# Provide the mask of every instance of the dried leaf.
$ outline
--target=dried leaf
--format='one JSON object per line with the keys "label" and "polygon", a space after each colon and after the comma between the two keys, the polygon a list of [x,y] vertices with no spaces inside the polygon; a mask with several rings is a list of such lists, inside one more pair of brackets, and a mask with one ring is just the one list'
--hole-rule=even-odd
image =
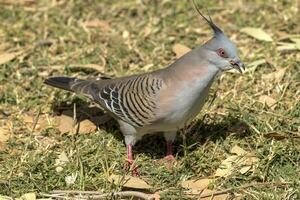
{"label": "dried leaf", "polygon": [[214,176],[219,177],[225,177],[229,175],[233,172],[234,169],[232,168],[234,167],[233,163],[237,163],[236,162],[239,158],[239,156],[233,155],[234,156],[229,156],[227,159],[223,160],[221,164],[217,170],[216,171],[214,175]]}
{"label": "dried leaf", "polygon": [[263,137],[267,138],[271,138],[277,140],[281,140],[286,139],[291,137],[294,138],[299,138],[299,136],[293,135],[285,135],[275,132],[271,132],[263,135],[265,136]]}
{"label": "dried leaf", "polygon": [[156,192],[149,197],[155,200],[160,200],[161,198],[159,192]]}
{"label": "dried leaf", "polygon": [[239,156],[242,156],[247,154],[249,153],[237,145],[235,145],[235,146],[231,148],[230,153],[235,154]]}
{"label": "dried leaf", "polygon": [[21,51],[9,53],[4,53],[0,55],[0,65],[1,65],[13,60],[25,52],[23,50]]}
{"label": "dried leaf", "polygon": [[220,166],[216,171],[214,175],[214,176],[219,177],[226,177],[230,175],[235,171],[239,171],[242,175],[252,169],[252,167],[259,159],[252,155],[246,151],[237,146],[236,146],[230,150],[230,151],[241,154],[243,155],[233,155],[228,157],[227,159],[223,160]]}
{"label": "dried leaf", "polygon": [[64,170],[63,169],[63,168],[66,164],[67,162],[68,164],[69,160],[65,152],[64,151],[59,154],[57,159],[55,159],[56,172],[58,172],[58,173]]}
{"label": "dried leaf", "polygon": [[126,175],[124,176],[112,174],[108,179],[109,181],[118,185],[122,185],[124,187],[139,189],[148,189],[153,188],[149,185],[143,180],[137,177],[134,177]]}
{"label": "dried leaf", "polygon": [[251,36],[256,39],[261,41],[265,41],[269,42],[273,41],[273,40],[269,34],[268,34],[263,30],[259,28],[247,27],[246,28],[242,28],[241,31],[241,32],[245,33],[250,36]]}
{"label": "dried leaf", "polygon": [[63,167],[59,166],[55,168],[56,172],[59,173],[63,171]]}
{"label": "dried leaf", "polygon": [[254,156],[249,153],[247,156],[244,157],[246,158],[243,162],[243,164],[247,165],[251,165],[259,161],[259,159],[258,158]]}
{"label": "dried leaf", "polygon": [[190,51],[192,50],[188,47],[182,44],[175,44],[172,49],[175,54],[176,54],[176,58],[179,58]]}
{"label": "dried leaf", "polygon": [[244,174],[248,172],[248,170],[249,172],[252,167],[250,164],[249,166],[245,166],[243,167],[239,170],[241,174]]}
{"label": "dried leaf", "polygon": [[287,69],[288,68],[280,68],[282,69],[278,69],[274,72],[267,74],[262,75],[262,79],[268,80],[268,81],[272,80],[273,81],[280,82],[283,78]]}
{"label": "dried leaf", "polygon": [[37,0],[2,0],[1,3],[2,4],[7,5],[11,5],[26,6],[31,6],[37,3]]}
{"label": "dried leaf", "polygon": [[33,127],[36,130],[40,131],[46,128],[56,122],[54,118],[51,118],[46,115],[42,114],[38,116],[36,115],[24,114],[21,116],[21,120],[26,124],[28,129],[32,131]]}
{"label": "dried leaf", "polygon": [[58,155],[58,159],[55,160],[55,166],[65,166],[66,163],[70,161],[69,160],[65,152],[63,151]]}
{"label": "dried leaf", "polygon": [[90,120],[87,119],[82,121],[79,124],[79,131],[77,132],[82,133],[89,133],[94,132],[97,128],[95,124],[90,121]]}
{"label": "dried leaf", "polygon": [[75,173],[71,173],[73,174],[65,177],[65,181],[67,185],[73,185],[75,182],[77,178],[77,172]]}
{"label": "dried leaf", "polygon": [[251,71],[255,71],[257,68],[257,67],[266,63],[266,60],[264,59],[258,59],[260,60],[256,60],[248,64],[246,69],[245,72]]}
{"label": "dried leaf", "polygon": [[125,40],[126,39],[130,36],[130,34],[126,29],[124,32],[123,30],[122,36]]}
{"label": "dried leaf", "polygon": [[278,40],[281,40],[279,41],[290,39],[288,40],[296,39],[300,39],[300,35],[298,34],[289,34],[285,32],[279,31],[277,31],[278,36],[279,36]]}
{"label": "dried leaf", "polygon": [[280,42],[276,43],[280,46],[277,46],[277,50],[280,51],[289,51],[298,50],[298,49],[295,43]]}
{"label": "dried leaf", "polygon": [[63,115],[57,116],[57,117],[59,121],[59,125],[58,127],[59,131],[63,134],[66,133],[73,132],[74,128],[74,122],[73,117],[71,117],[72,115],[70,111],[66,111],[61,114]]}
{"label": "dried leaf", "polygon": [[300,38],[291,38],[291,42],[292,40],[295,44],[295,46],[299,51],[300,49]]}
{"label": "dried leaf", "polygon": [[141,31],[140,35],[145,38],[149,36],[153,31],[153,27],[149,26],[147,26]]}
{"label": "dried leaf", "polygon": [[181,184],[182,187],[186,189],[189,189],[188,194],[194,194],[192,195],[200,194],[203,190],[207,188],[209,184],[212,180],[210,179],[205,178],[203,179],[199,179],[183,181]]}
{"label": "dried leaf", "polygon": [[258,101],[262,103],[267,105],[269,107],[273,109],[277,106],[276,105],[277,101],[271,97],[270,97],[267,95],[263,95],[259,97]]}
{"label": "dried leaf", "polygon": [[148,71],[155,65],[151,63],[152,64],[145,65],[143,68],[144,71]]}
{"label": "dried leaf", "polygon": [[105,21],[97,19],[95,19],[88,21],[84,22],[84,25],[89,28],[100,28],[102,31],[107,32],[111,29],[110,28],[109,24]]}
{"label": "dried leaf", "polygon": [[[10,196],[5,196],[0,194],[0,200],[12,200],[14,198],[8,197]],[[16,200],[19,198],[14,199]]]}
{"label": "dried leaf", "polygon": [[27,193],[23,195],[19,198],[16,199],[18,200],[36,200],[36,194],[34,193]]}
{"label": "dried leaf", "polygon": [[[4,42],[0,44],[0,52],[2,53],[6,51],[10,48],[11,48],[11,44],[9,43],[4,43]],[[3,37],[4,35],[3,31],[0,29],[0,37]]]}
{"label": "dried leaf", "polygon": [[11,132],[6,128],[0,127],[0,150],[2,150],[5,146],[5,144],[11,136]]}

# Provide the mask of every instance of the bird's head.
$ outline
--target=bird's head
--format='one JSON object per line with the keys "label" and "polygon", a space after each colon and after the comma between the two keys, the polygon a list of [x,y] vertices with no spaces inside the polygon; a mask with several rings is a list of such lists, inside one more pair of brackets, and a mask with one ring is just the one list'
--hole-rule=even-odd
{"label": "bird's head", "polygon": [[219,27],[215,24],[214,23],[211,18],[207,18],[202,14],[200,10],[196,4],[193,0],[194,5],[197,11],[204,20],[208,23],[212,30],[213,30],[214,34],[213,38],[206,42],[202,47],[206,52],[207,56],[207,59],[215,66],[220,70],[224,71],[233,68],[237,70],[242,73],[242,70],[245,70],[244,64],[241,61],[238,55],[237,49],[235,44],[227,37]]}

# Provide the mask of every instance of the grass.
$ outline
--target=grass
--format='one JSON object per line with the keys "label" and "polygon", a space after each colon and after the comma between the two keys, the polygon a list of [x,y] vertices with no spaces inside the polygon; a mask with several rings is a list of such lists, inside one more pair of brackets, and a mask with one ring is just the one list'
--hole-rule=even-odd
{"label": "grass", "polygon": [[[50,126],[32,131],[22,120],[23,113],[30,113],[35,116],[39,112],[51,115],[62,105],[72,108],[74,103],[79,106],[88,106],[94,104],[82,97],[42,85],[46,77],[54,75],[64,75],[86,77],[99,76],[97,72],[88,69],[80,70],[67,67],[73,64],[87,64],[92,63],[102,65],[105,73],[114,76],[123,76],[163,68],[176,59],[171,47],[178,42],[193,48],[201,44],[212,36],[205,22],[199,20],[189,1],[126,1],[94,0],[84,1],[73,1],[39,1],[32,4],[17,4],[12,1],[0,1],[0,49],[2,53],[11,50],[33,47],[22,56],[0,66],[0,125],[9,127],[11,136],[0,152],[0,194],[16,197],[28,192],[48,192],[55,189],[94,190],[106,192],[121,190],[106,180],[110,174],[123,174],[123,164],[126,154],[124,142],[115,122],[111,121],[92,134],[60,134],[58,130]],[[244,149],[255,154],[259,161],[254,171],[243,174],[236,173],[224,178],[218,178],[211,187],[218,190],[234,187],[236,193],[242,193],[244,199],[300,199],[300,138],[300,83],[300,53],[296,51],[281,52],[276,49],[276,43],[284,34],[299,34],[299,2],[295,0],[291,1],[208,1],[204,3],[211,11],[212,19],[237,43],[242,60],[247,64],[260,59],[268,60],[254,71],[243,75],[228,73],[221,76],[213,85],[209,102],[217,95],[211,106],[207,104],[185,136],[185,141],[179,134],[176,144],[177,163],[170,171],[160,161],[165,151],[164,141],[161,136],[148,136],[136,145],[135,151],[142,178],[154,187],[151,192],[160,191],[161,199],[188,199],[180,185],[183,180],[195,177],[204,177],[213,175],[221,162],[229,156],[230,149],[237,144]],[[245,26],[262,28],[272,35],[275,41],[270,43],[257,41],[238,31]],[[269,185],[262,187],[250,187],[241,190],[237,187],[253,182],[291,182],[287,185]],[[101,18],[109,27],[109,31],[103,28],[84,28],[84,22]],[[56,172],[55,161],[61,152],[65,152],[69,159],[61,172]],[[278,81],[263,78],[266,74],[288,67],[282,79]],[[261,95],[267,95],[276,100],[276,108],[271,108],[258,101]],[[66,184],[65,177],[72,174],[78,174],[75,183],[71,185]],[[57,65],[65,66],[57,69],[52,68]],[[40,44],[51,41],[52,45]]]}

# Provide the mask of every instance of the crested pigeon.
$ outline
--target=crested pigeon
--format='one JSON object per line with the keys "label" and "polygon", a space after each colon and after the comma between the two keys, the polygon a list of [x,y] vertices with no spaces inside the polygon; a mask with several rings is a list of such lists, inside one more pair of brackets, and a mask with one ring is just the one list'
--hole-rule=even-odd
{"label": "crested pigeon", "polygon": [[[234,68],[240,72],[245,69],[238,55],[236,46],[211,19],[204,16],[201,12],[197,5],[193,1],[196,10],[200,15],[208,24],[213,31],[214,35],[211,39],[201,46],[194,49],[181,57],[169,66],[163,69],[143,74],[117,78],[113,79],[93,80],[85,80],[69,77],[51,77],[45,80],[45,84],[84,95],[91,99],[97,103],[114,118],[119,122],[120,129],[124,136],[127,149],[127,160],[130,165],[134,162],[132,148],[136,142],[144,136],[142,135],[159,132],[163,132],[167,143],[167,159],[173,159],[172,144],[176,136],[176,132],[193,119],[201,110],[209,91],[211,85],[217,74],[223,71]],[[133,172],[134,176],[136,172],[134,168]]]}

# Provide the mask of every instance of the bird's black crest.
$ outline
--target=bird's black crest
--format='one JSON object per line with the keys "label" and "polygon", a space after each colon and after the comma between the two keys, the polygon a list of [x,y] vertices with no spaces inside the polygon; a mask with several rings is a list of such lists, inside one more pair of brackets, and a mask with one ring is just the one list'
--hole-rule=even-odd
{"label": "bird's black crest", "polygon": [[215,35],[222,34],[223,34],[223,31],[215,24],[214,23],[211,18],[207,9],[206,9],[208,13],[208,17],[210,18],[205,17],[202,12],[201,12],[199,7],[196,3],[195,0],[192,0],[194,6],[199,15],[208,23],[214,32]]}

